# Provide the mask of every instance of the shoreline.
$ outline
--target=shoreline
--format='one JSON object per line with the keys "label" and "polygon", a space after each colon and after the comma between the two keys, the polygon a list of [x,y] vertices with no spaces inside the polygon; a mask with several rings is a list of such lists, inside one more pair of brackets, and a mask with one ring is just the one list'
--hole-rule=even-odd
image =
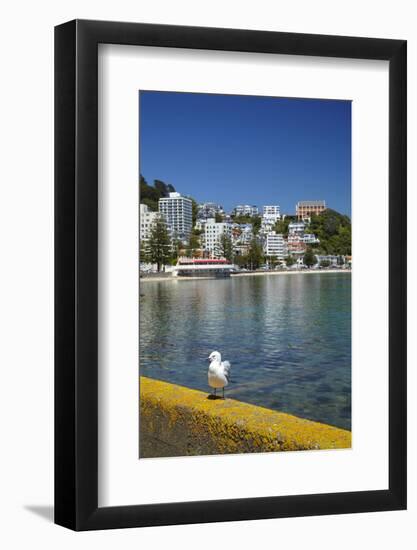
{"label": "shoreline", "polygon": [[[351,274],[353,270],[343,269],[336,269],[332,270],[316,270],[272,271],[245,272],[233,275],[229,278],[236,278],[252,276],[266,276],[273,275],[271,276],[286,275],[309,275],[316,274],[323,275],[321,274],[347,273]],[[217,280],[213,277],[188,277],[156,276],[154,277],[140,277],[140,283],[145,282],[177,281],[204,280]],[[224,278],[220,278],[219,280],[224,280]]]}

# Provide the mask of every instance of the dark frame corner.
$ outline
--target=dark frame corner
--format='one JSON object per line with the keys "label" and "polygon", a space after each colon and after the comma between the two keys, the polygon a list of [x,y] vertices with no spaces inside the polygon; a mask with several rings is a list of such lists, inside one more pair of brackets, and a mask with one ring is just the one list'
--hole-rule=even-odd
{"label": "dark frame corner", "polygon": [[[75,20],[55,27],[55,523],[76,530],[84,530],[332,514],[406,509],[406,136],[406,41],[256,31]],[[97,51],[99,43],[168,47],[383,60],[389,61],[389,369],[389,490],[271,497],[185,503],[98,508],[97,450],[97,387],[98,381],[97,332],[97,238],[98,156],[97,151],[98,103]]]}

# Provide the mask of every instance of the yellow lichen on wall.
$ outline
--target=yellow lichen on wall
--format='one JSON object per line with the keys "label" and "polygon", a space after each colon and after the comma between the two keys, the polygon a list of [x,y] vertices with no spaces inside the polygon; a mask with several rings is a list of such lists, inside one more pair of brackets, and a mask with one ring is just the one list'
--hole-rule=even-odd
{"label": "yellow lichen on wall", "polygon": [[351,432],[327,425],[231,399],[210,399],[207,393],[144,377],[140,377],[140,457],[240,453],[249,452],[286,451],[324,449],[345,449],[351,447]]}

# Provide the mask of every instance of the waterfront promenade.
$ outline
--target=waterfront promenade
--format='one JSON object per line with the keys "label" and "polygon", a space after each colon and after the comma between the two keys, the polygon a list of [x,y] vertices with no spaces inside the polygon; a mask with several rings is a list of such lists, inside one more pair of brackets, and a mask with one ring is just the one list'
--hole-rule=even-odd
{"label": "waterfront promenade", "polygon": [[321,423],[310,421],[288,414],[253,405],[232,399],[213,399],[207,393],[141,376],[140,381],[140,458],[197,455],[232,454],[240,453],[335,449],[346,449],[351,447],[351,432]]}

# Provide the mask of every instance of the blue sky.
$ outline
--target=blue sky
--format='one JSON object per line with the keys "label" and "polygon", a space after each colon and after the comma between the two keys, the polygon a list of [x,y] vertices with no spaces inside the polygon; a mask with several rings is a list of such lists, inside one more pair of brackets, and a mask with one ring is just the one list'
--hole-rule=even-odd
{"label": "blue sky", "polygon": [[141,91],[139,95],[140,107],[140,171],[150,184],[155,178],[171,184],[182,194],[192,196],[199,202],[211,201],[222,204],[228,212],[237,204],[280,204],[282,213],[293,213],[298,200],[326,200],[327,206],[345,214],[351,214],[351,101],[297,99],[243,96]]}

